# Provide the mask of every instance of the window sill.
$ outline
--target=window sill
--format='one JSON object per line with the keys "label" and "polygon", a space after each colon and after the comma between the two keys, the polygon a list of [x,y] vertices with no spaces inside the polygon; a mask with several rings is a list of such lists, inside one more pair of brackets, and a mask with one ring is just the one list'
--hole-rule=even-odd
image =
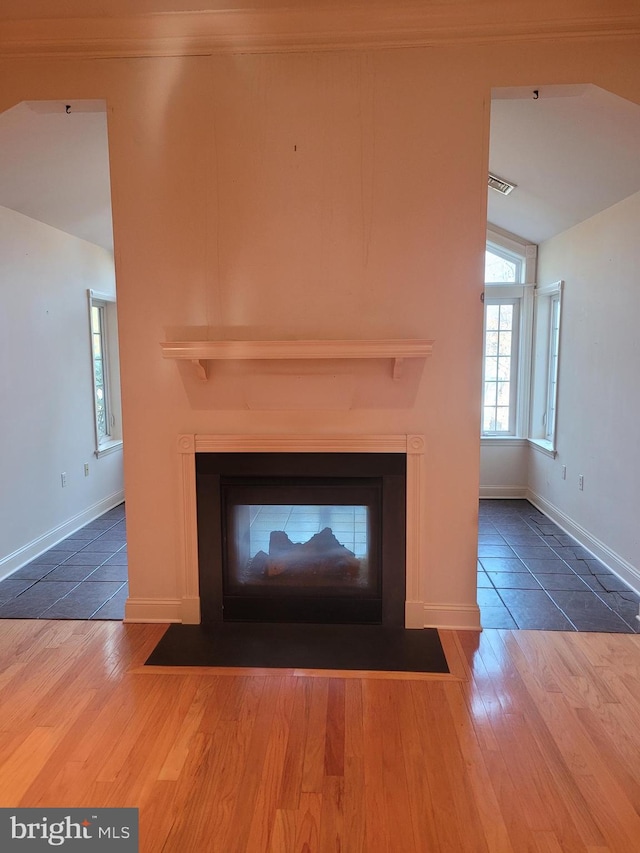
{"label": "window sill", "polygon": [[532,448],[538,452],[555,459],[557,455],[557,451],[549,440],[529,438],[528,443]]}
{"label": "window sill", "polygon": [[481,438],[481,445],[502,446],[526,446],[528,443],[527,439],[517,436],[489,436],[483,435]]}
{"label": "window sill", "polygon": [[99,447],[95,452],[95,457],[100,458],[110,454],[121,449],[123,445],[122,439],[117,439],[102,443]]}

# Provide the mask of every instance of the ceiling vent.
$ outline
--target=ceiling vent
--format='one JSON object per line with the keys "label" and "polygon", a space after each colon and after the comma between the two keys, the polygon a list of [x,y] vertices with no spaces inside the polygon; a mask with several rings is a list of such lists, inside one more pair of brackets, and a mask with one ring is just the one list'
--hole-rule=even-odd
{"label": "ceiling vent", "polygon": [[489,172],[488,179],[488,186],[505,196],[510,194],[511,192],[517,185],[509,182]]}

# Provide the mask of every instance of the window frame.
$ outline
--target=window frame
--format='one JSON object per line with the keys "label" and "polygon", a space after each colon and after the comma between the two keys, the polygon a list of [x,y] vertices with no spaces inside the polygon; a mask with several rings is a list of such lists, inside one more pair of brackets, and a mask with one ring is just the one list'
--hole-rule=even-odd
{"label": "window frame", "polygon": [[[560,280],[543,286],[536,287],[535,296],[535,312],[531,419],[529,441],[533,447],[555,457],[557,440],[557,410],[563,302],[564,281]],[[557,306],[558,317],[557,332],[554,337],[554,306]]]}
{"label": "window frame", "polygon": [[494,381],[486,379],[486,362],[488,357],[486,348],[487,336],[487,307],[491,305],[503,306],[510,305],[513,309],[513,314],[511,350],[509,354],[511,361],[509,403],[509,426],[508,430],[481,431],[484,437],[508,437],[517,435],[518,418],[519,368],[521,321],[521,302],[522,298],[519,292],[514,292],[514,288],[510,286],[501,287],[493,286],[493,290],[500,290],[500,294],[486,296],[484,302],[485,307],[484,316],[483,343],[483,389],[482,420],[484,424],[484,411],[487,407],[484,401],[487,382]]}
{"label": "window frame", "polygon": [[485,253],[488,252],[502,259],[515,265],[515,276],[513,282],[508,282],[494,281],[486,278],[486,263],[485,266],[485,284],[495,285],[504,284],[508,285],[519,284],[524,282],[525,257],[521,254],[500,246],[494,241],[487,239],[485,246]]}
{"label": "window frame", "polygon": [[[119,359],[118,360],[116,299],[116,295],[87,289],[93,409],[94,418],[95,456],[99,458],[122,448]],[[94,326],[92,314],[94,308],[99,309],[101,321],[100,338],[102,352],[103,380],[102,384],[105,400],[106,433],[103,437],[100,433],[97,403],[97,386],[94,353]]]}
{"label": "window frame", "polygon": [[558,372],[560,320],[561,316],[560,305],[560,293],[555,293],[550,300],[550,318],[548,340],[548,353],[549,365],[547,373],[547,403],[545,415],[545,439],[553,443],[555,435],[557,404],[557,388]]}
{"label": "window frame", "polygon": [[[526,440],[529,434],[533,316],[533,308],[536,268],[537,246],[493,226],[488,226],[485,249],[505,259],[516,263],[520,281],[511,283],[485,281],[484,301],[486,306],[496,299],[519,299],[519,325],[516,357],[515,411],[510,413],[510,432],[484,432],[481,425],[481,442],[494,443],[501,441],[508,443]],[[484,406],[484,390],[486,335],[486,309],[483,315],[482,418]]]}

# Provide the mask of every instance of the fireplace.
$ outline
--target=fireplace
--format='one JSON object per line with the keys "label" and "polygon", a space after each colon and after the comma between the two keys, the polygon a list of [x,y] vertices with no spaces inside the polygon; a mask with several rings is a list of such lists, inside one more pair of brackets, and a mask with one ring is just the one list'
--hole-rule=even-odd
{"label": "fireplace", "polygon": [[[211,515],[200,520],[197,513],[203,509],[196,499],[196,460],[208,455],[228,458],[258,453],[265,455],[284,454],[291,457],[291,465],[295,456],[304,457],[311,453],[326,459],[332,454],[347,454],[354,458],[378,454],[398,456],[406,470],[406,503],[405,524],[400,536],[406,544],[404,556],[404,627],[420,629],[426,625],[423,584],[425,555],[424,531],[425,453],[426,444],[424,436],[415,434],[193,434],[180,434],[177,439],[178,467],[176,502],[179,513],[181,579],[179,597],[179,621],[187,625],[222,620],[222,574],[202,571],[203,562],[200,557],[199,528],[208,530],[210,539],[222,536],[220,521],[211,525]],[[221,560],[220,554],[210,541],[211,559]],[[395,564],[385,558],[381,558],[383,582],[385,568]],[[214,499],[220,500],[219,489],[214,489]]]}
{"label": "fireplace", "polygon": [[196,477],[199,582],[203,622],[236,621],[369,624],[404,627],[406,527],[406,456],[393,453],[251,453],[196,453]]}

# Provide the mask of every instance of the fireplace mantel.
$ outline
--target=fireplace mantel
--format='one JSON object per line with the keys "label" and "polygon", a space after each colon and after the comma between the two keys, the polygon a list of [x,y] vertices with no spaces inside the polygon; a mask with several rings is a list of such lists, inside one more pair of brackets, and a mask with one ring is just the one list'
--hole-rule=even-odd
{"label": "fireplace mantel", "polygon": [[163,358],[190,361],[195,368],[198,376],[202,381],[208,379],[208,362],[219,360],[271,360],[382,359],[391,359],[393,363],[393,379],[400,379],[403,361],[407,358],[425,358],[431,354],[434,341],[418,339],[378,339],[369,340],[224,340],[160,342]]}

